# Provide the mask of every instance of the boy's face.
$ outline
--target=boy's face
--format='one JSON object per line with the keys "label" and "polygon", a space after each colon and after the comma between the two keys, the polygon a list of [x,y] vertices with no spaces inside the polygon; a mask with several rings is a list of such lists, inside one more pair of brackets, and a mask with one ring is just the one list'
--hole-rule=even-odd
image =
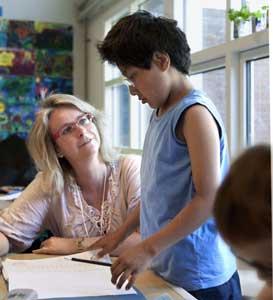
{"label": "boy's face", "polygon": [[136,96],[143,104],[147,103],[151,108],[160,108],[165,103],[169,96],[170,88],[170,81],[167,70],[161,68],[161,66],[157,64],[157,62],[152,61],[151,68],[149,69],[140,68],[132,66],[127,67],[119,66],[122,73],[128,80],[131,84],[129,86],[129,90],[131,95]]}

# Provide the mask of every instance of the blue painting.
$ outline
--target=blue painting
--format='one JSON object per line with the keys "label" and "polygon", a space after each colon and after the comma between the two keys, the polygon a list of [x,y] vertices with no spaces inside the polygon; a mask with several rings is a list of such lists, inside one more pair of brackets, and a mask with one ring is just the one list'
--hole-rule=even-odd
{"label": "blue painting", "polygon": [[73,83],[72,79],[73,69],[72,49],[73,39],[73,29],[71,25],[28,21],[12,20],[1,19],[0,22],[0,126],[0,141],[13,134],[26,138],[35,119],[35,114],[39,110],[41,102],[47,95],[54,93],[62,93],[73,94]]}

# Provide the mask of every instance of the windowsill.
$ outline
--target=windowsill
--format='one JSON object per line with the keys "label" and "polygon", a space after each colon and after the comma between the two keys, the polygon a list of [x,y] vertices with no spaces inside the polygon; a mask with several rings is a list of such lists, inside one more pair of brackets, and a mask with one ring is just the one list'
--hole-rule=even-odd
{"label": "windowsill", "polygon": [[115,150],[116,149],[122,154],[131,154],[142,155],[142,151],[141,149],[125,148],[117,148],[116,146]]}
{"label": "windowsill", "polygon": [[209,48],[196,52],[192,54],[192,65],[194,65],[226,56],[226,53],[231,52],[240,52],[249,50],[255,48],[265,46],[269,44],[269,29],[267,29],[239,38],[228,41],[226,43],[222,44]]}

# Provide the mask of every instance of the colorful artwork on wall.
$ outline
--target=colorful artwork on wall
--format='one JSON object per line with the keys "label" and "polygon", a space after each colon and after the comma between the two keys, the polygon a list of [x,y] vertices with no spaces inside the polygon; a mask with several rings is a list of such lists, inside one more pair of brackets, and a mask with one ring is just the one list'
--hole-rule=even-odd
{"label": "colorful artwork on wall", "polygon": [[35,79],[33,76],[26,76],[6,75],[0,75],[0,101],[6,103],[10,105],[15,104],[35,104],[36,100],[35,95],[36,90]]}
{"label": "colorful artwork on wall", "polygon": [[70,25],[66,25],[68,26],[57,24],[47,23],[35,22],[34,26],[35,28],[36,33],[35,44],[35,48],[44,49],[51,49],[66,50],[71,51],[73,42],[72,37],[72,26]]}
{"label": "colorful artwork on wall", "polygon": [[25,50],[21,49],[19,50],[7,49],[3,49],[5,50],[0,50],[0,74],[22,75],[34,75],[35,67],[34,55],[33,51]]}
{"label": "colorful artwork on wall", "polygon": [[0,22],[0,141],[15,133],[21,137],[26,138],[35,118],[35,113],[39,110],[41,101],[47,94],[54,93],[64,93],[73,94],[73,86],[72,76],[73,68],[72,50],[73,41],[73,31],[71,25],[56,24],[27,21],[1,19]]}
{"label": "colorful artwork on wall", "polygon": [[49,93],[61,93],[65,90],[67,94],[72,94],[73,92],[73,84],[72,79],[59,78],[49,77],[36,77],[36,98],[44,98],[44,95],[46,95]]}
{"label": "colorful artwork on wall", "polygon": [[33,44],[35,36],[34,27],[34,22],[30,21],[16,21],[10,20],[9,22],[8,31],[8,35],[7,33],[8,38],[7,47],[12,48],[16,48],[33,49]]}
{"label": "colorful artwork on wall", "polygon": [[8,38],[7,35],[8,23],[9,25],[8,20],[2,19],[0,19],[0,47],[2,47],[6,48],[7,46],[7,42]]}
{"label": "colorful artwork on wall", "polygon": [[66,78],[71,78],[72,72],[72,60],[71,53],[70,53],[66,51],[61,51],[54,49],[40,49],[35,51],[36,57],[36,74],[39,74],[45,76],[57,77]]}

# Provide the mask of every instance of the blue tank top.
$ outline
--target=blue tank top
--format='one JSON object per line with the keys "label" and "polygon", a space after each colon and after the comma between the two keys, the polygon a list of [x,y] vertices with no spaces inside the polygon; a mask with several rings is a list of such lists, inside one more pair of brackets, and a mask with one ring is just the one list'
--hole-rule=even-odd
{"label": "blue tank top", "polygon": [[[141,201],[140,226],[142,238],[147,238],[168,224],[187,204],[193,198],[195,191],[192,175],[191,164],[187,144],[176,137],[176,127],[179,120],[183,115],[187,108],[193,105],[201,105],[207,108],[214,118],[218,126],[220,141],[220,151],[221,173],[222,179],[227,172],[229,163],[226,134],[220,116],[211,100],[201,91],[194,90],[168,111],[159,117],[153,112],[148,130],[145,139],[141,168]],[[172,283],[191,291],[217,286],[227,282],[236,270],[236,261],[229,248],[220,237],[212,217],[200,227],[187,237],[165,250],[153,260],[152,269],[158,274]]]}

